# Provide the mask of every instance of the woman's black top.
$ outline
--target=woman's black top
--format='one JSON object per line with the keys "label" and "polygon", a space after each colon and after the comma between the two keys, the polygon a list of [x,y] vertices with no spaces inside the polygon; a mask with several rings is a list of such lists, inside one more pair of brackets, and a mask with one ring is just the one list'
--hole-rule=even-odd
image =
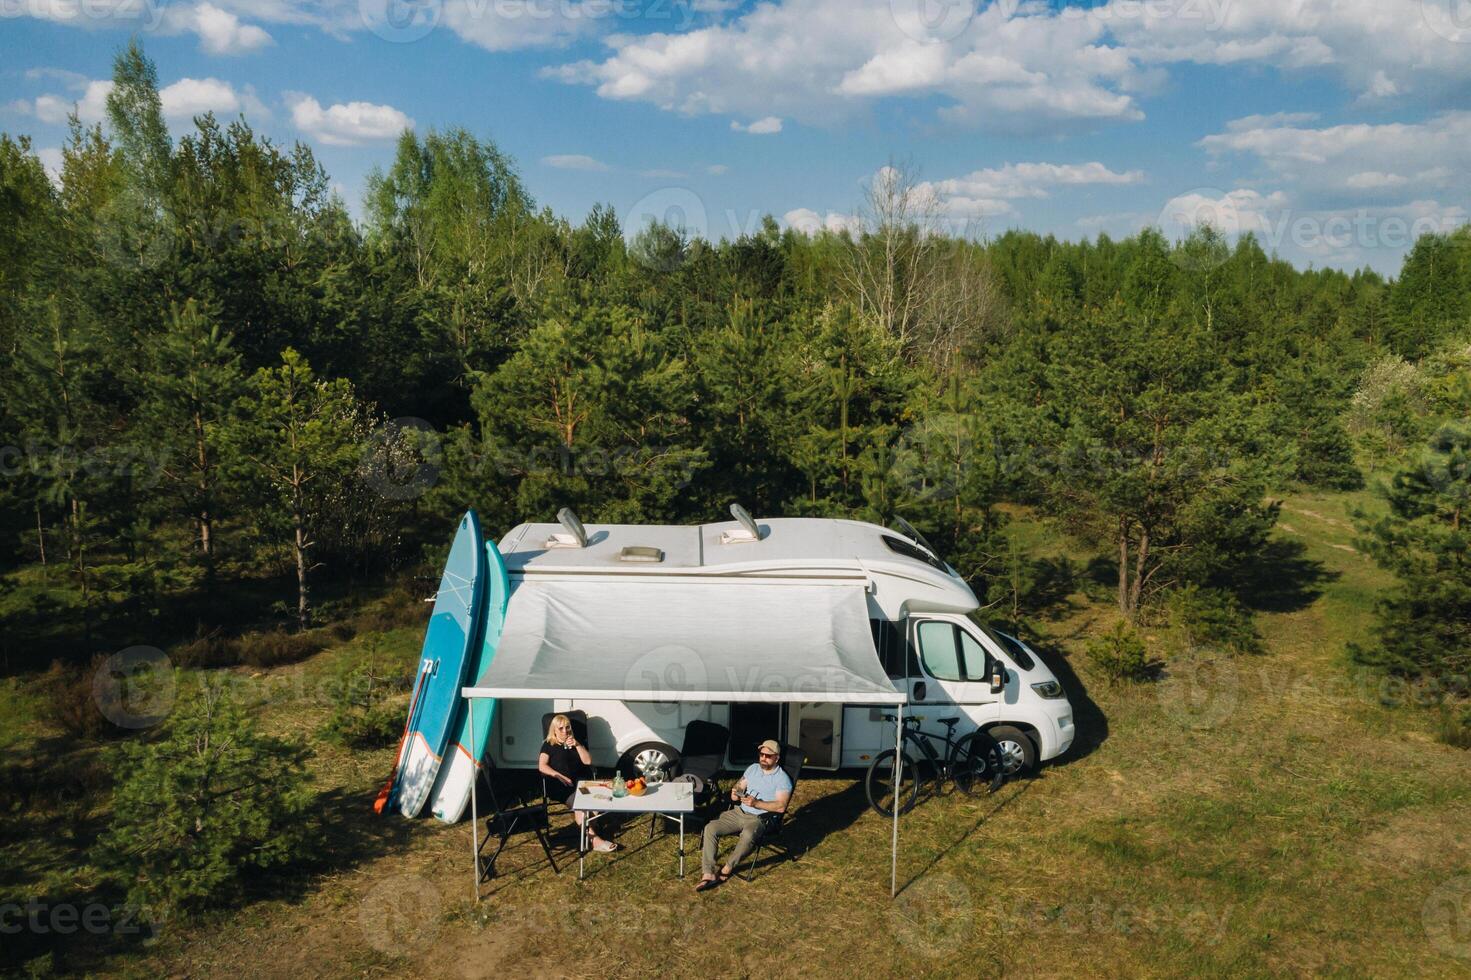
{"label": "woman's black top", "polygon": [[548,756],[548,761],[551,768],[572,780],[575,785],[577,781],[590,778],[589,769],[582,761],[576,749],[569,749],[563,745],[544,742],[540,751]]}

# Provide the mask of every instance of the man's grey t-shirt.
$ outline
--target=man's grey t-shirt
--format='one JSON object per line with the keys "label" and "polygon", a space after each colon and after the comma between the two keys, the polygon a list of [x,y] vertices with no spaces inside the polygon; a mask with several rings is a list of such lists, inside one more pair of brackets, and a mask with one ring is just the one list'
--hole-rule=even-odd
{"label": "man's grey t-shirt", "polygon": [[[771,802],[775,800],[778,793],[791,793],[792,783],[785,771],[778,766],[769,772],[762,769],[759,763],[753,763],[745,770],[744,777],[748,793],[763,802]],[[750,814],[757,815],[769,812],[741,804],[742,811]]]}

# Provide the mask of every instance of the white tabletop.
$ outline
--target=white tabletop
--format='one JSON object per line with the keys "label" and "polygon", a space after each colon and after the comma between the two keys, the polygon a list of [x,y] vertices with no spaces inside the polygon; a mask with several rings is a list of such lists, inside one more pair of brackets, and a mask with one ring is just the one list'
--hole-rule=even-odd
{"label": "white tabletop", "polygon": [[[578,783],[579,790],[574,793],[573,809],[578,811],[647,813],[651,812],[668,813],[693,812],[694,806],[693,784],[683,781],[649,785],[642,796],[630,795],[614,798],[611,794],[610,780],[585,780]],[[581,787],[587,787],[588,793],[581,792]]]}

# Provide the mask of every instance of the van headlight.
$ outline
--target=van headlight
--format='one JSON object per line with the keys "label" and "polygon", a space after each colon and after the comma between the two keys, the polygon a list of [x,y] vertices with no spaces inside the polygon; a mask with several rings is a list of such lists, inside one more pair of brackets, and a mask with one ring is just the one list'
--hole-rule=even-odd
{"label": "van headlight", "polygon": [[1029,686],[1041,697],[1047,699],[1056,699],[1064,697],[1064,691],[1062,685],[1056,680],[1050,680],[1042,682],[1034,683]]}

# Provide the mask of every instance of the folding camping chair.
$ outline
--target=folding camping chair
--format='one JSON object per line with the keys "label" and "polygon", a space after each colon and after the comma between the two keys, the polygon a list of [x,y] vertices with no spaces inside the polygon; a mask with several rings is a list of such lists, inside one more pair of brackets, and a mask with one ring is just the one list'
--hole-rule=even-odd
{"label": "folding camping chair", "polygon": [[[687,724],[679,764],[679,776],[690,775],[698,777],[703,787],[695,802],[697,812],[703,812],[720,799],[719,775],[723,769],[724,761],[730,737],[729,729],[719,724],[695,719]],[[659,817],[672,821],[676,818],[656,813],[650,823],[650,839],[652,839],[655,825],[659,823]]]}
{"label": "folding camping chair", "polygon": [[550,816],[545,802],[521,805],[510,808],[502,808],[495,790],[493,777],[494,763],[488,756],[484,761],[484,773],[489,793],[492,811],[486,818],[486,835],[477,854],[477,862],[492,840],[496,841],[495,849],[486,859],[476,883],[483,882],[495,876],[497,859],[508,844],[512,835],[519,831],[530,830],[535,836],[555,873],[560,873],[550,842]]}
{"label": "folding camping chair", "polygon": [[799,775],[805,763],[805,754],[795,746],[788,745],[784,747],[781,766],[792,782],[792,791],[788,801],[786,812],[763,814],[761,818],[762,829],[756,838],[756,845],[753,849],[744,874],[736,867],[736,876],[747,882],[753,881],[755,868],[763,848],[769,847],[784,857],[794,861],[798,858],[798,851],[782,839],[782,833],[795,798]]}
{"label": "folding camping chair", "polygon": [[[567,791],[560,783],[543,774],[539,774],[541,790],[541,805],[546,808],[549,822],[549,832],[560,835],[576,828],[575,817],[570,825],[550,828],[550,821],[552,817],[564,815],[573,816],[572,808],[566,803]],[[565,714],[571,723],[574,735],[579,743],[591,749],[591,745],[588,739],[588,726],[586,713],[580,709],[562,712],[547,712],[542,716],[541,730],[544,734],[549,728],[552,719],[557,714]],[[592,767],[591,777],[596,779],[596,768]]]}
{"label": "folding camping chair", "polygon": [[703,720],[694,720],[687,725],[681,752],[680,774],[697,776],[704,784],[704,791],[697,801],[697,806],[707,805],[710,801],[719,799],[720,788],[718,778],[723,769],[724,761],[730,738],[730,730],[724,726]]}
{"label": "folding camping chair", "polygon": [[[566,788],[543,774],[540,775],[542,803],[548,807],[551,815],[569,814],[573,811],[565,802]],[[588,726],[585,712],[577,710],[562,712],[547,712],[542,717],[541,729],[544,734],[549,728],[552,718],[559,714],[565,714],[571,723],[574,735],[578,742],[592,750],[588,738]],[[596,778],[595,768],[592,777]]]}

